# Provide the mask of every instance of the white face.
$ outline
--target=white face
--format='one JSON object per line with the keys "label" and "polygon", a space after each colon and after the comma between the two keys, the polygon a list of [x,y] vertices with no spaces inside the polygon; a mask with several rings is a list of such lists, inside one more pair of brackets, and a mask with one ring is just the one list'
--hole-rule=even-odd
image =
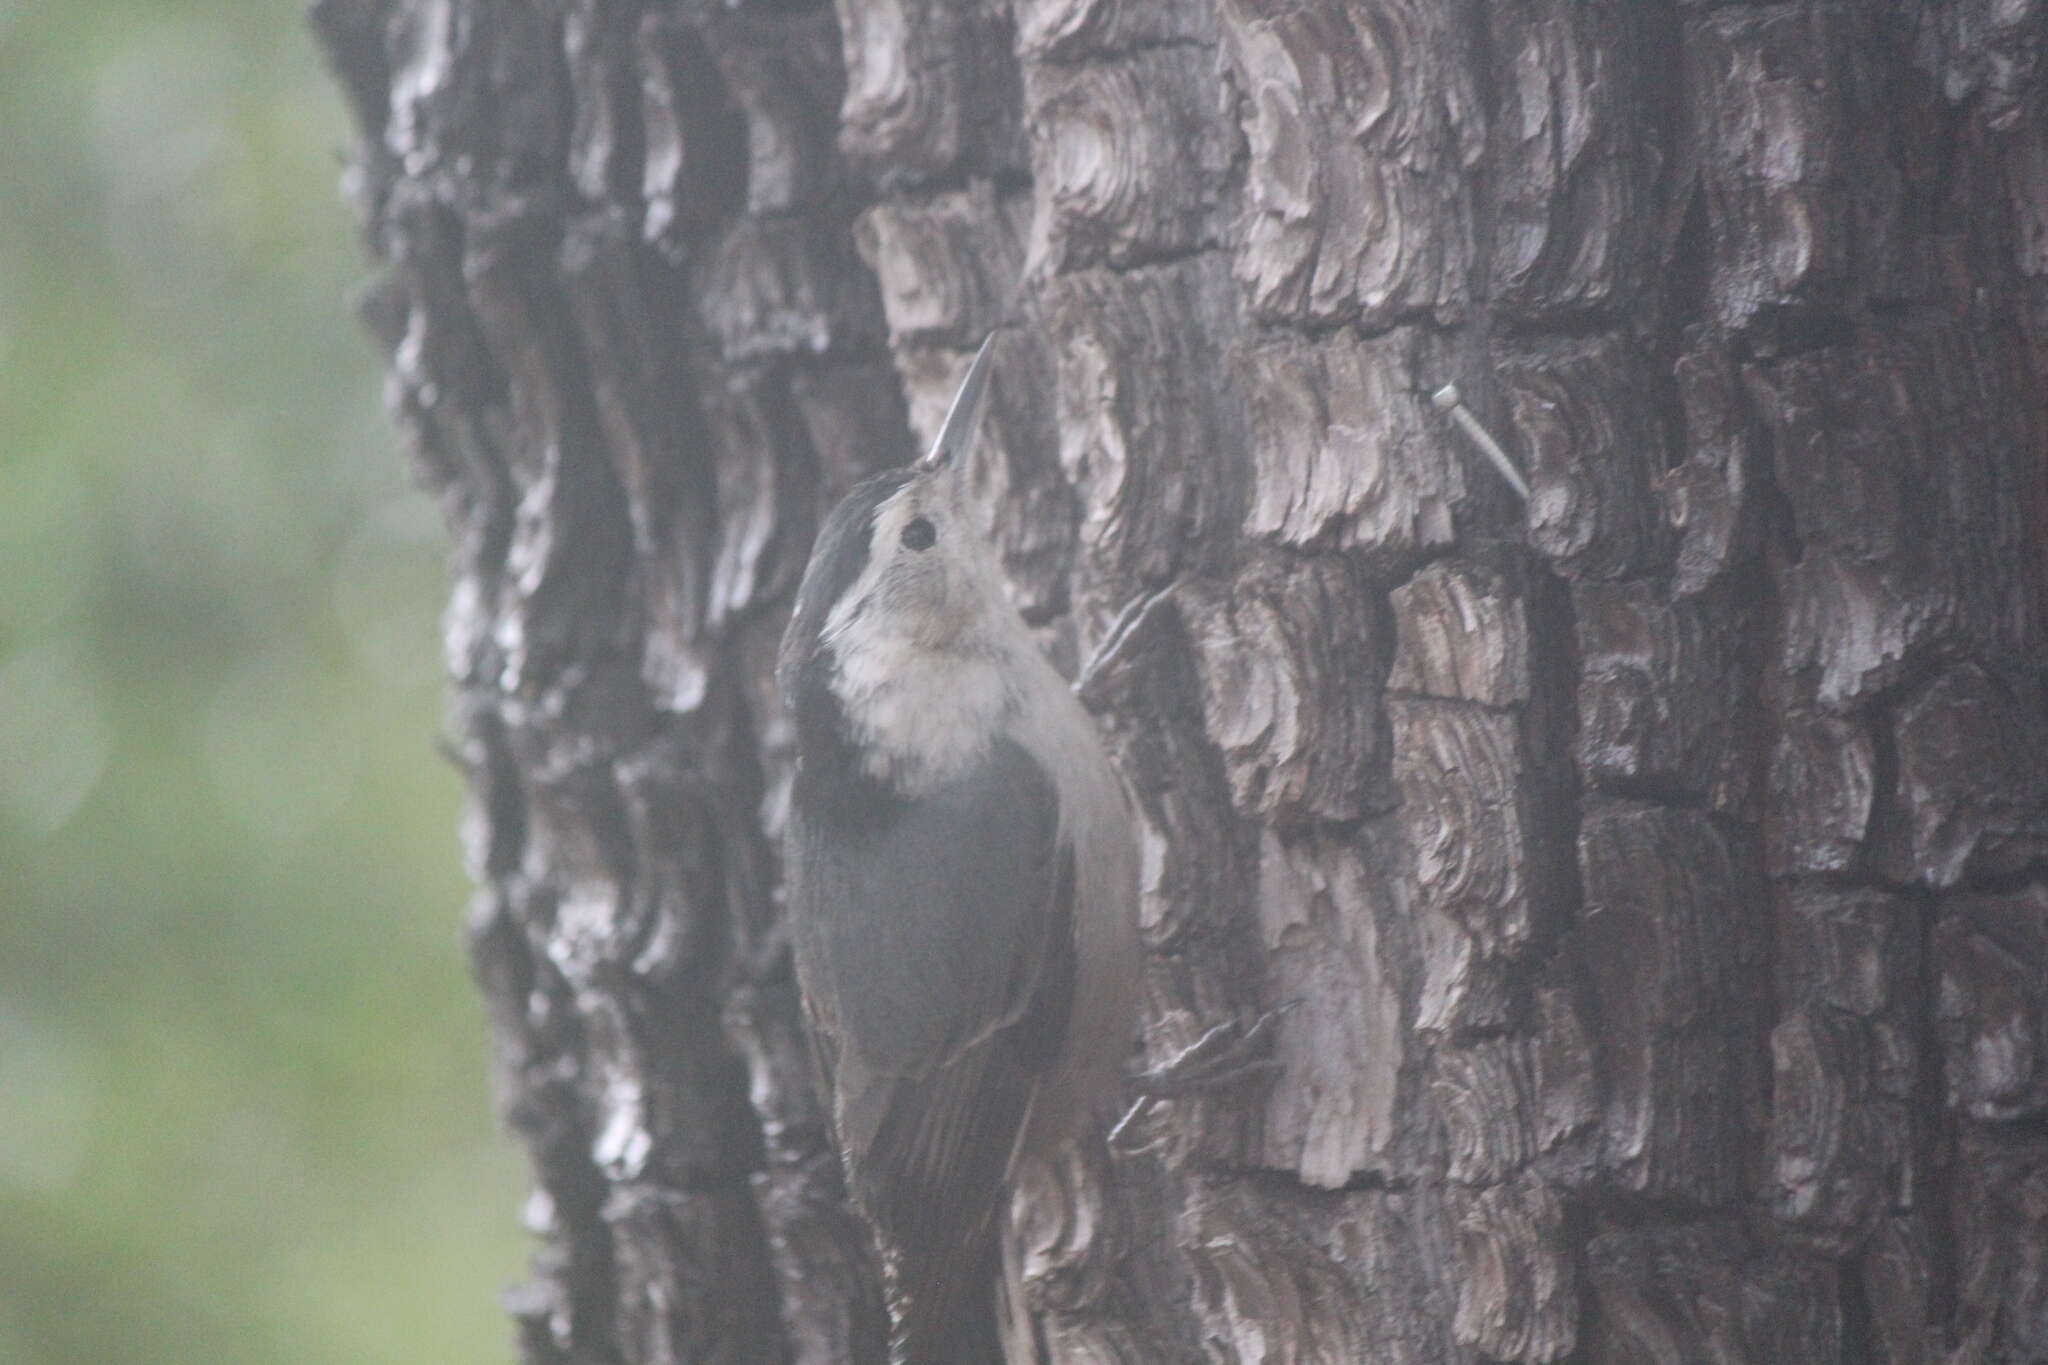
{"label": "white face", "polygon": [[869,771],[908,792],[928,788],[978,761],[1017,702],[1014,689],[1027,667],[1044,667],[1003,590],[999,567],[980,527],[970,525],[952,473],[924,471],[876,508],[867,564],[831,609],[820,637],[834,659],[830,687],[861,743]]}
{"label": "white face", "polygon": [[823,639],[843,655],[850,633],[886,638],[938,653],[973,653],[994,643],[987,638],[1014,616],[1003,592],[999,569],[979,527],[971,527],[958,491],[959,481],[949,469],[922,473],[876,508],[867,564],[829,613]]}

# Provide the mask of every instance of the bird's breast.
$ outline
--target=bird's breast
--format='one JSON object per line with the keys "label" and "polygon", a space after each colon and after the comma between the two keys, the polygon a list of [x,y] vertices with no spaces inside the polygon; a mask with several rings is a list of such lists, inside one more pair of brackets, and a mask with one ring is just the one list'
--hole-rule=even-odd
{"label": "bird's breast", "polygon": [[868,775],[907,795],[916,795],[960,775],[986,756],[1014,704],[997,656],[974,650],[936,651],[899,637],[880,637],[838,644],[831,686],[850,734]]}

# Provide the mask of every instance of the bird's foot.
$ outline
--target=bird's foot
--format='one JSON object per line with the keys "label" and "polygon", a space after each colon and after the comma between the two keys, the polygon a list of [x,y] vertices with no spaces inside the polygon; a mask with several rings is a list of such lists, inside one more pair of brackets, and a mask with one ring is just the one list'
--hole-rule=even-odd
{"label": "bird's foot", "polygon": [[1140,595],[1127,604],[1079,672],[1073,684],[1075,695],[1091,710],[1099,710],[1104,698],[1106,680],[1162,615],[1162,610],[1179,583],[1177,579],[1163,587]]}
{"label": "bird's foot", "polygon": [[1133,1126],[1155,1102],[1219,1090],[1275,1074],[1282,1065],[1271,1053],[1279,1019],[1301,1002],[1290,1001],[1257,1016],[1248,1024],[1237,1018],[1213,1026],[1163,1062],[1137,1073],[1131,1080],[1140,1097],[1112,1129],[1108,1141],[1120,1150],[1136,1150],[1128,1139]]}
{"label": "bird's foot", "polygon": [[1223,1088],[1278,1071],[1280,1063],[1270,1055],[1279,1019],[1300,1002],[1288,1002],[1253,1019],[1248,1025],[1239,1019],[1227,1020],[1212,1027],[1168,1059],[1137,1074],[1132,1080],[1139,1093],[1150,1099],[1170,1099]]}

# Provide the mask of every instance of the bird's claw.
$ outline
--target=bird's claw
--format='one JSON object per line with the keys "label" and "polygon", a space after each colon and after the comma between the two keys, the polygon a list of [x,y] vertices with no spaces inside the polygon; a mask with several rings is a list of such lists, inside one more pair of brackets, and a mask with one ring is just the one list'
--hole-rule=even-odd
{"label": "bird's claw", "polygon": [[1143,1145],[1129,1142],[1129,1131],[1155,1102],[1222,1089],[1275,1074],[1282,1064],[1270,1054],[1279,1019],[1298,1005],[1300,1000],[1285,1003],[1256,1017],[1248,1026],[1235,1018],[1215,1025],[1166,1060],[1133,1076],[1133,1085],[1140,1097],[1109,1132],[1110,1145],[1120,1150],[1141,1150]]}
{"label": "bird's claw", "polygon": [[1104,680],[1158,618],[1161,609],[1179,584],[1177,579],[1163,587],[1133,598],[1118,615],[1091,656],[1080,670],[1072,686],[1076,695],[1090,710],[1099,709]]}
{"label": "bird's claw", "polygon": [[1148,1099],[1171,1099],[1230,1086],[1279,1070],[1280,1063],[1269,1055],[1278,1020],[1299,1002],[1289,1002],[1258,1016],[1248,1026],[1234,1018],[1214,1026],[1166,1060],[1137,1074],[1133,1079],[1136,1089]]}

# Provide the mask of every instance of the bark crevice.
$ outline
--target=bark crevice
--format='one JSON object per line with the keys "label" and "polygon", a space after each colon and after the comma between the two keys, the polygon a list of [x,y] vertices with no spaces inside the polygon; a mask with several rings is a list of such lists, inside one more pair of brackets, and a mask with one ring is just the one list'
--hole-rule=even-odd
{"label": "bark crevice", "polygon": [[[1140,1155],[1084,1154],[1019,1203],[1030,1301],[1051,1359],[1486,1362],[2029,1360],[2048,1352],[2048,747],[2042,434],[2048,431],[2048,94],[2037,66],[2043,1],[1735,6],[1628,0],[861,0],[663,4],[565,0],[316,0],[310,12],[361,132],[347,182],[378,270],[361,310],[390,367],[390,405],[451,534],[451,750],[470,780],[471,956],[491,1016],[506,1116],[534,1156],[541,1256],[512,1308],[529,1362],[879,1362],[884,1334],[872,1254],[843,1192],[798,1029],[774,865],[792,746],[769,676],[782,618],[818,518],[847,486],[928,440],[974,346],[999,332],[974,493],[1025,614],[1069,668],[1138,592],[1179,580],[1171,609],[1102,692],[1104,732],[1137,797],[1149,1058],[1284,1001],[1275,1080],[1158,1106]],[[1511,448],[1536,492],[1525,516],[1428,400],[1447,381]]]}

